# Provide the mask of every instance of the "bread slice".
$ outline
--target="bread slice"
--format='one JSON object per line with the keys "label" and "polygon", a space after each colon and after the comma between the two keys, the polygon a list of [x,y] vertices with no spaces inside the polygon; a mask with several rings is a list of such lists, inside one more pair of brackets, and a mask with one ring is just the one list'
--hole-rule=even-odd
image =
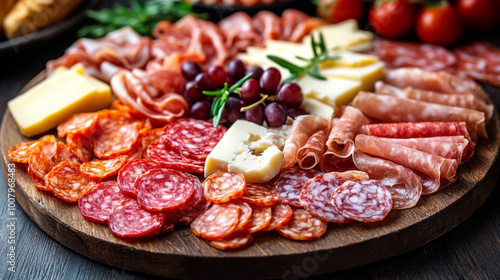
{"label": "bread slice", "polygon": [[83,0],[19,0],[3,20],[3,28],[7,38],[11,39],[29,34],[41,28],[49,25],[62,19],[81,4]]}

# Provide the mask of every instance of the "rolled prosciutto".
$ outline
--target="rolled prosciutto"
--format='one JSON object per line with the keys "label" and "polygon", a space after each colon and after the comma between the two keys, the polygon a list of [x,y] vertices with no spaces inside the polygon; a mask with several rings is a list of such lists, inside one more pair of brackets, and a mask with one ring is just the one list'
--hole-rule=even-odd
{"label": "rolled prosciutto", "polygon": [[307,170],[315,167],[319,163],[322,156],[325,150],[325,144],[327,137],[327,130],[323,129],[318,131],[311,136],[303,147],[299,149],[298,154],[298,165],[302,168]]}
{"label": "rolled prosciutto", "polygon": [[347,106],[339,120],[335,124],[330,131],[326,144],[329,150],[335,155],[341,158],[346,158],[352,155],[354,148],[354,138],[359,130],[362,126],[368,124],[368,120],[363,114],[360,110],[351,106]]}

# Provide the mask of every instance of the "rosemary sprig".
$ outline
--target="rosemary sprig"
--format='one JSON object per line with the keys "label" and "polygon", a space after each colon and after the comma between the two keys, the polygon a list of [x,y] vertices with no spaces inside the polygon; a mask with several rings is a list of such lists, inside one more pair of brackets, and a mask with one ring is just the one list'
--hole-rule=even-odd
{"label": "rosemary sprig", "polygon": [[306,66],[299,66],[295,64],[277,56],[269,55],[266,57],[280,66],[285,68],[289,71],[291,75],[282,81],[284,82],[291,81],[299,77],[304,74],[304,73],[313,77],[320,80],[326,80],[326,78],[320,74],[320,68],[319,64],[327,60],[334,60],[339,58],[339,56],[333,56],[330,52],[325,43],[322,33],[319,33],[319,38],[317,42],[312,33],[310,37],[311,39],[311,46],[313,53],[313,58],[305,58],[300,56],[296,56],[297,59],[307,62]]}
{"label": "rosemary sprig", "polygon": [[[184,1],[168,0],[130,0],[130,9],[116,2],[112,9],[105,9],[97,11],[93,10],[87,11],[86,15],[98,22],[94,25],[85,26],[78,31],[78,36],[83,37],[96,38],[101,37],[114,30],[129,26],[142,35],[150,36],[151,32],[158,22],[162,20],[166,20],[174,22],[189,14],[193,13],[192,5]],[[206,14],[197,14],[198,17],[206,18]]]}
{"label": "rosemary sprig", "polygon": [[215,91],[203,91],[203,94],[211,96],[215,96],[215,100],[214,98],[211,109],[211,116],[213,117],[212,121],[215,128],[218,126],[222,117],[223,112],[227,99],[231,93],[236,92],[240,88],[242,84],[252,76],[251,72],[230,87],[228,87],[228,82],[224,83],[224,87],[222,89]]}

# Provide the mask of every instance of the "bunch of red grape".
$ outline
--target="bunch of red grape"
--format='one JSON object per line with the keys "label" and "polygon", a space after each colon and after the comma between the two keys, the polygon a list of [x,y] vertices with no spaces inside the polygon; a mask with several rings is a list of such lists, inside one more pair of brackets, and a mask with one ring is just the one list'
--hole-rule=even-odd
{"label": "bunch of red grape", "polygon": [[[187,81],[183,94],[191,107],[190,111],[191,117],[199,119],[209,119],[211,115],[211,104],[213,97],[203,94],[203,91],[212,91],[223,88],[225,81],[231,86],[247,75],[252,74],[237,90],[228,97],[224,110],[223,119],[230,124],[239,119],[245,119],[261,125],[265,122],[270,127],[278,127],[284,124],[288,115],[293,118],[305,112],[299,108],[303,98],[300,86],[293,82],[281,83],[281,74],[277,69],[272,67],[265,70],[258,66],[247,67],[240,59],[232,59],[225,68],[221,66],[212,66],[205,73],[198,63],[188,61],[182,64],[182,73]],[[241,113],[242,107],[252,107]]]}

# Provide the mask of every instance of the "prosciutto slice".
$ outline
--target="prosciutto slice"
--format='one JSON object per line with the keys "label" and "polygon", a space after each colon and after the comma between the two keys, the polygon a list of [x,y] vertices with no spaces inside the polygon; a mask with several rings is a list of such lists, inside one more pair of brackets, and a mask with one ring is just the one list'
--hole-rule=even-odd
{"label": "prosciutto slice", "polygon": [[443,71],[435,72],[428,71],[418,68],[405,67],[397,69],[387,70],[384,73],[383,80],[390,84],[401,88],[412,87],[433,91],[455,94],[465,94],[469,93],[486,102],[489,100],[486,93],[481,87],[481,86],[471,79],[464,79]]}
{"label": "prosciutto slice", "polygon": [[337,156],[332,152],[327,150],[321,157],[320,164],[320,170],[325,173],[332,172],[342,172],[352,170],[356,170],[356,167],[353,162],[352,156],[345,158],[341,158]]}
{"label": "prosciutto slice", "polygon": [[474,139],[477,135],[481,137],[487,137],[485,125],[485,113],[475,110],[450,106],[430,103],[384,95],[380,95],[367,92],[360,92],[353,101],[353,106],[357,108],[366,115],[380,120],[384,122],[460,122],[464,121],[470,134]]}
{"label": "prosciutto slice", "polygon": [[325,128],[324,130],[320,130],[315,133],[311,136],[303,147],[298,150],[298,165],[302,168],[306,170],[314,168],[320,161],[321,157],[325,150],[325,144],[327,137],[327,133]]}
{"label": "prosciutto slice", "polygon": [[218,24],[221,33],[225,35],[225,44],[230,50],[231,55],[235,55],[239,52],[245,50],[249,46],[262,46],[263,41],[260,35],[257,31],[253,24],[253,20],[247,13],[241,12],[237,12],[228,17],[221,20]]}
{"label": "prosciutto slice", "polygon": [[431,193],[439,190],[441,177],[449,182],[453,182],[456,178],[456,173],[458,166],[458,161],[454,159],[450,159],[420,151],[415,149],[409,148],[399,144],[389,142],[385,139],[377,137],[360,134],[356,136],[355,142],[357,150],[378,157],[395,162],[404,166],[418,171],[428,176],[432,181],[432,185],[424,186],[423,193]]}
{"label": "prosciutto slice", "polygon": [[282,25],[281,18],[275,14],[269,11],[264,10],[259,12],[254,16],[253,21],[254,26],[256,29],[262,36],[264,40],[278,40],[282,39]]}
{"label": "prosciutto slice", "polygon": [[360,110],[351,106],[347,106],[344,111],[338,122],[333,126],[328,136],[328,139],[326,143],[328,150],[332,152],[335,155],[341,158],[346,158],[352,155],[354,148],[354,138],[359,129],[364,125],[368,124],[368,120],[363,114]]}
{"label": "prosciutto slice", "polygon": [[420,179],[412,170],[394,162],[380,158],[373,157],[359,151],[355,151],[353,154],[353,159],[354,163],[358,169],[367,173],[368,173],[370,178],[378,180],[387,187],[392,197],[394,209],[404,209],[414,207],[418,202],[422,193],[422,185]]}
{"label": "prosciutto slice", "polygon": [[312,135],[318,131],[322,130],[327,129],[329,125],[329,121],[322,117],[314,115],[301,115],[296,118],[293,123],[291,129],[287,138],[284,145],[283,152],[284,157],[281,169],[287,168],[292,166],[296,164],[298,156],[298,150],[304,146]]}

